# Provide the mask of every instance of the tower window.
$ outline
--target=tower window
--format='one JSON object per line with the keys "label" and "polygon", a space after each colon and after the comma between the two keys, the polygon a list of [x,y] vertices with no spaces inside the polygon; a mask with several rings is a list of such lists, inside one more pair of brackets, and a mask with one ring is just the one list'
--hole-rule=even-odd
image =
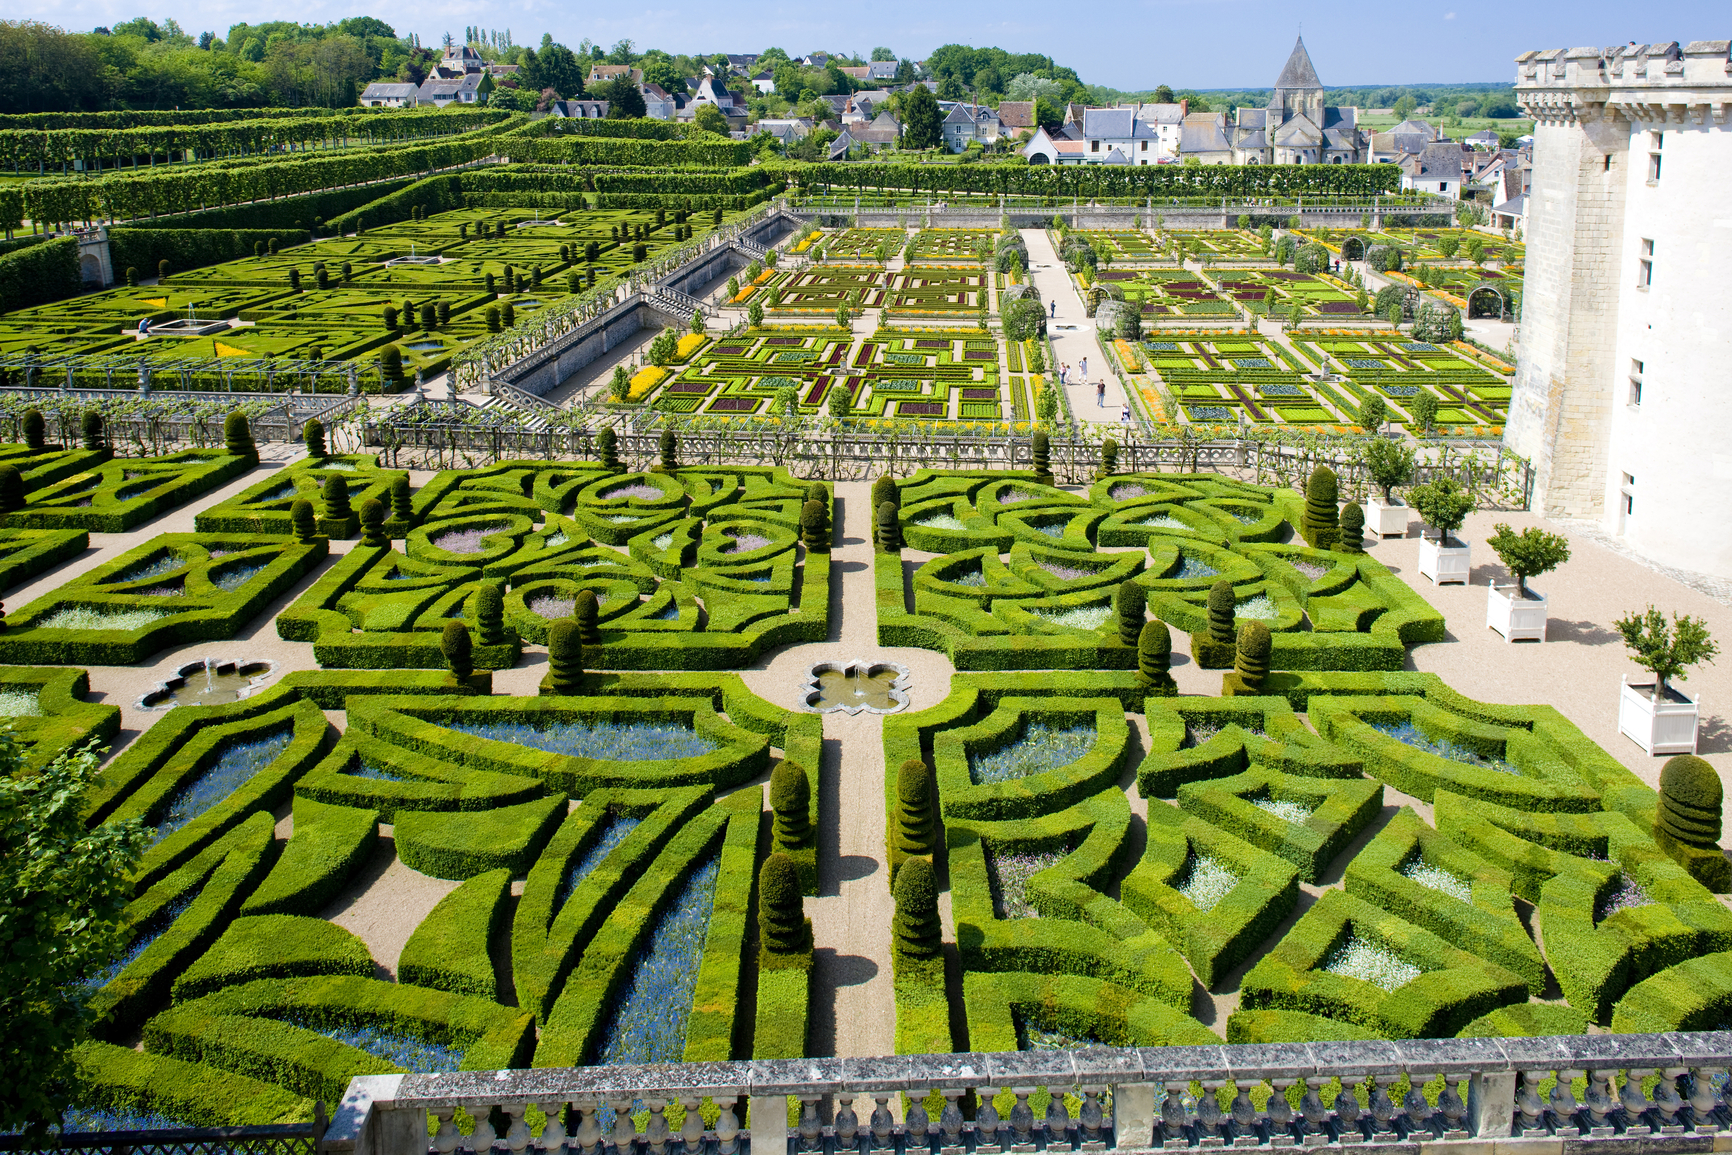
{"label": "tower window", "polygon": [[1655,244],[1652,239],[1642,239],[1640,243],[1641,247],[1639,265],[1637,287],[1645,290],[1651,286],[1653,271]]}
{"label": "tower window", "polygon": [[1661,176],[1662,158],[1660,152],[1651,152],[1649,158],[1648,184],[1657,184]]}
{"label": "tower window", "polygon": [[1629,377],[1629,385],[1628,404],[1632,407],[1640,407],[1642,399],[1642,390],[1644,371],[1644,363],[1640,360],[1632,359]]}
{"label": "tower window", "polygon": [[1623,473],[1620,491],[1622,513],[1627,517],[1633,515],[1633,495],[1635,477],[1627,473]]}

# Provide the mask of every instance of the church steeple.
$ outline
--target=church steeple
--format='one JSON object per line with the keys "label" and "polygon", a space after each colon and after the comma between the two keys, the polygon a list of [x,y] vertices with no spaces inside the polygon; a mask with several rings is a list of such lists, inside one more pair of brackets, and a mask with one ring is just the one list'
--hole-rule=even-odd
{"label": "church steeple", "polygon": [[1283,123],[1293,115],[1304,114],[1317,121],[1322,116],[1323,88],[1300,35],[1293,50],[1277,81],[1268,107],[1278,112],[1278,120]]}
{"label": "church steeple", "polygon": [[1301,36],[1297,40],[1292,53],[1275,85],[1275,91],[1321,89],[1322,85],[1318,78]]}

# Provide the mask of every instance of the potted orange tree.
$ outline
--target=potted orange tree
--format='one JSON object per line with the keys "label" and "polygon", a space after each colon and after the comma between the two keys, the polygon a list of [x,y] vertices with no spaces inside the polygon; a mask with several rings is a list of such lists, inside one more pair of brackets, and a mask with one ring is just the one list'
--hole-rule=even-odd
{"label": "potted orange tree", "polygon": [[1674,613],[1670,623],[1656,607],[1649,605],[1643,613],[1632,612],[1614,623],[1637,664],[1654,675],[1650,682],[1631,683],[1625,674],[1620,690],[1619,731],[1629,736],[1649,754],[1696,754],[1700,702],[1669,685],[1672,679],[1683,679],[1687,668],[1705,661],[1711,664],[1719,649],[1701,618]]}
{"label": "potted orange tree", "polygon": [[1472,497],[1463,486],[1448,474],[1439,474],[1432,482],[1412,487],[1407,496],[1408,501],[1431,529],[1422,535],[1419,551],[1419,572],[1439,585],[1453,582],[1469,584],[1471,564],[1471,546],[1455,536],[1475,507]]}
{"label": "potted orange tree", "polygon": [[1498,587],[1494,579],[1488,579],[1488,606],[1487,625],[1504,636],[1506,641],[1525,640],[1546,641],[1548,611],[1547,598],[1528,587],[1527,580],[1550,572],[1570,559],[1568,540],[1561,535],[1530,527],[1517,534],[1507,524],[1495,525],[1495,535],[1487,540],[1516,581],[1513,586]]}

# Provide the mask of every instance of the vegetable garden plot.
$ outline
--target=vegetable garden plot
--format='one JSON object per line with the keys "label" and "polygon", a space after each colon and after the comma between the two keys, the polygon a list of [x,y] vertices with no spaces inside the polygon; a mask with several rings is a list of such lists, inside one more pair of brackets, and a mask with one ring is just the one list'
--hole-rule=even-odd
{"label": "vegetable garden plot", "polygon": [[1304,425],[1337,423],[1340,419],[1325,406],[1320,395],[1339,408],[1344,402],[1327,387],[1305,379],[1289,353],[1273,342],[1237,335],[1202,338],[1176,334],[1145,341],[1141,349],[1193,423],[1247,422]]}
{"label": "vegetable garden plot", "polygon": [[1148,269],[1100,268],[1095,276],[1095,281],[1122,291],[1126,300],[1137,303],[1143,315],[1159,318],[1167,316],[1233,314],[1234,308],[1222,299],[1213,286],[1196,275],[1182,270],[1173,271]]}
{"label": "vegetable garden plot", "polygon": [[988,299],[987,272],[945,268],[912,266],[895,275],[889,305],[892,315],[921,315],[954,316],[976,314],[986,309]]}
{"label": "vegetable garden plot", "polygon": [[1376,393],[1386,398],[1392,421],[1407,422],[1414,397],[1426,391],[1439,399],[1438,423],[1448,425],[1494,426],[1504,422],[1510,396],[1509,380],[1443,347],[1411,339],[1375,337],[1358,338],[1315,337],[1299,339],[1300,346],[1314,352],[1321,362],[1349,377],[1344,389],[1361,399]]}
{"label": "vegetable garden plot", "polygon": [[1254,311],[1269,314],[1289,314],[1296,303],[1307,315],[1356,316],[1363,314],[1370,306],[1368,300],[1362,304],[1358,293],[1347,283],[1326,274],[1300,273],[1282,269],[1262,270],[1217,269],[1205,271],[1204,276],[1214,281],[1221,293]]}
{"label": "vegetable garden plot", "polygon": [[893,242],[899,250],[907,237],[905,230],[878,228],[849,228],[834,236],[827,235],[822,242],[827,258],[844,260],[872,257],[884,242]]}
{"label": "vegetable garden plot", "polygon": [[919,229],[906,255],[910,261],[942,261],[979,262],[981,245],[988,246],[988,252],[1000,236],[999,229],[943,229]]}
{"label": "vegetable garden plot", "polygon": [[1092,229],[1082,231],[1077,234],[1099,250],[1104,249],[1112,261],[1152,261],[1166,259],[1161,248],[1154,243],[1147,234],[1139,230],[1109,229]]}
{"label": "vegetable garden plot", "polygon": [[1266,260],[1260,239],[1256,233],[1247,230],[1232,229],[1228,230],[1167,230],[1156,233],[1164,248],[1175,242],[1182,243],[1188,252],[1210,254],[1215,261],[1254,260]]}
{"label": "vegetable garden plot", "polygon": [[780,302],[770,306],[777,311],[810,311],[832,316],[839,307],[857,308],[881,306],[884,302],[887,277],[881,270],[871,267],[842,266],[826,263],[801,270],[778,282],[773,291],[773,298]]}
{"label": "vegetable garden plot", "polygon": [[1394,246],[1403,249],[1408,264],[1416,261],[1469,263],[1466,245],[1476,238],[1482,246],[1483,260],[1498,262],[1507,267],[1520,268],[1525,262],[1525,245],[1520,242],[1505,240],[1496,235],[1468,229],[1421,229],[1387,228],[1381,231],[1317,229],[1302,230],[1303,235],[1317,241],[1338,254],[1350,240],[1357,243],[1362,254],[1364,247],[1379,245]]}

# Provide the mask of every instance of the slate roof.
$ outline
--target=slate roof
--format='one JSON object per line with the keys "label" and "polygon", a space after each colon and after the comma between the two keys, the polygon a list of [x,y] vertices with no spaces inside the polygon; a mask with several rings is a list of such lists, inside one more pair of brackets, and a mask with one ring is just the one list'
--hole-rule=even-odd
{"label": "slate roof", "polygon": [[1134,108],[1121,108],[1096,109],[1086,109],[1083,120],[1083,130],[1086,138],[1129,138],[1135,135],[1137,126]]}
{"label": "slate roof", "polygon": [[361,100],[386,100],[390,99],[407,100],[414,100],[419,92],[419,86],[412,83],[374,82],[368,85],[360,97]]}
{"label": "slate roof", "polygon": [[1317,89],[1322,87],[1301,37],[1297,39],[1293,52],[1275,84],[1275,89]]}
{"label": "slate roof", "polygon": [[551,103],[549,107],[550,113],[556,117],[596,119],[606,119],[610,102],[601,100],[566,100]]}
{"label": "slate roof", "polygon": [[1410,178],[1417,180],[1460,180],[1462,175],[1463,148],[1456,142],[1431,143],[1418,155],[1404,160],[1403,165]]}
{"label": "slate roof", "polygon": [[860,125],[850,126],[849,131],[853,138],[869,144],[896,144],[901,138],[901,125],[889,110],[884,110],[868,125]]}
{"label": "slate roof", "polygon": [[874,61],[867,64],[869,78],[873,80],[885,80],[895,78],[900,62],[894,61]]}
{"label": "slate roof", "polygon": [[1034,101],[1023,102],[1005,101],[999,105],[998,114],[1001,122],[1005,128],[1018,130],[1035,127],[1034,114]]}
{"label": "slate roof", "polygon": [[830,145],[828,156],[829,161],[836,161],[845,158],[848,151],[852,146],[853,140],[848,129],[844,128],[841,133]]}
{"label": "slate roof", "polygon": [[1154,103],[1141,106],[1138,112],[1138,119],[1143,121],[1164,124],[1179,124],[1183,121],[1185,105],[1181,103]]}
{"label": "slate roof", "polygon": [[963,105],[959,104],[952,108],[941,124],[946,125],[957,124],[974,125],[974,119],[965,109]]}
{"label": "slate roof", "polygon": [[1229,152],[1231,148],[1225,133],[1225,114],[1195,113],[1187,116],[1182,126],[1180,149],[1182,154]]}

